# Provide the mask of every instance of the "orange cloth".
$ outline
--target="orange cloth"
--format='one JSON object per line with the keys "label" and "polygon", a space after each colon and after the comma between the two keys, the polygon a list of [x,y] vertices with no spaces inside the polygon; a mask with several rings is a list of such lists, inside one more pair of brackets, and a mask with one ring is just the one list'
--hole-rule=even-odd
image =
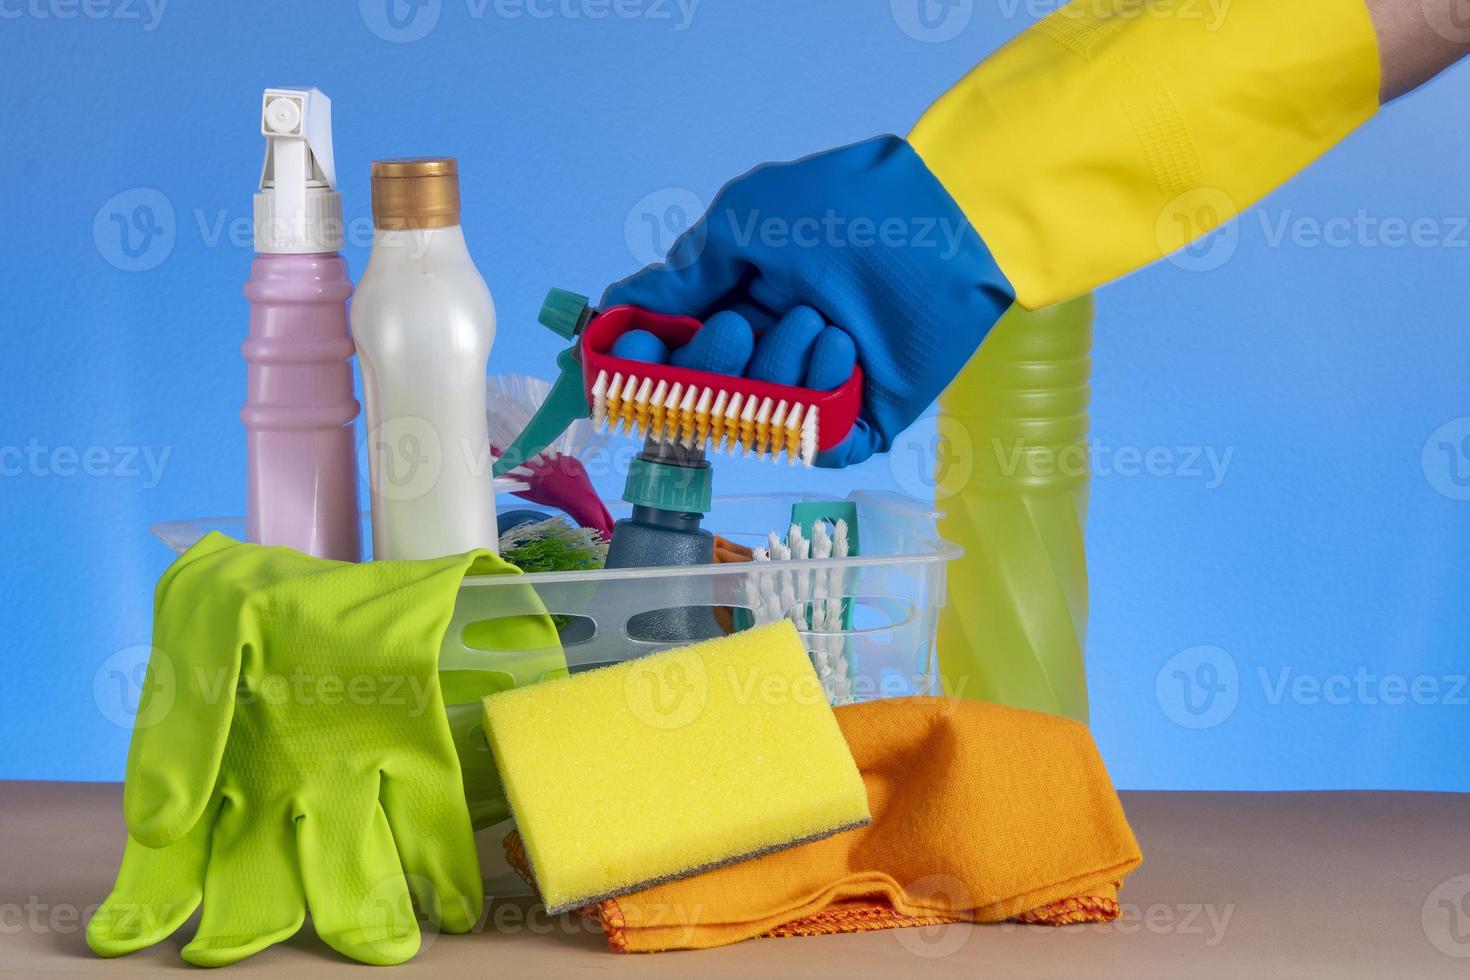
{"label": "orange cloth", "polygon": [[716,534],[714,540],[714,553],[715,563],[738,563],[751,562],[753,558],[753,550]]}
{"label": "orange cloth", "polygon": [[[1071,720],[986,703],[942,698],[901,698],[841,707],[834,711],[866,784],[873,821],[867,827],[602,902],[583,911],[599,918],[614,950],[636,952],[715,947],[758,936],[810,935],[961,921],[996,922],[1007,920],[1056,924],[1117,919],[1117,891],[1124,877],[1141,863],[1140,851],[1088,730]],[[525,870],[514,833],[505,842],[512,864]]]}
{"label": "orange cloth", "polygon": [[[718,564],[751,562],[753,558],[753,550],[718,535],[714,536],[714,562]],[[733,611],[730,607],[714,607],[714,618],[726,635],[736,633]]]}

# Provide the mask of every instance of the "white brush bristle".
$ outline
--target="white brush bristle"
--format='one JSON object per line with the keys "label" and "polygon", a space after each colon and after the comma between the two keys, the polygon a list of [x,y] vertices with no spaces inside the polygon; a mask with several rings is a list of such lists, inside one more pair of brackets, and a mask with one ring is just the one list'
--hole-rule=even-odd
{"label": "white brush bristle", "polygon": [[[507,447],[521,434],[544,403],[552,387],[550,382],[531,376],[516,374],[492,375],[488,380],[486,401],[487,425],[490,444],[502,448]],[[582,457],[605,442],[605,437],[600,437],[591,421],[578,420],[541,452],[543,457],[567,456]]]}
{"label": "white brush bristle", "polygon": [[844,629],[845,609],[849,602],[847,572],[839,567],[814,571],[800,563],[849,557],[849,530],[845,521],[839,520],[834,525],[824,521],[815,522],[811,539],[805,538],[799,525],[791,524],[784,537],[773,531],[767,535],[765,547],[753,548],[753,563],[789,563],[783,567],[751,572],[742,584],[742,598],[756,626],[790,618],[801,633],[827,697],[834,706],[854,702],[853,677],[848,652],[848,635]]}

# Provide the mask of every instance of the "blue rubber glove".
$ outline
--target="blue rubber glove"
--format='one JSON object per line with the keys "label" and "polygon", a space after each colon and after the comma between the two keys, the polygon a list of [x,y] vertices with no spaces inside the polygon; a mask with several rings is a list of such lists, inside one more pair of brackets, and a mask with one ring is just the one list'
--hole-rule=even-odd
{"label": "blue rubber glove", "polygon": [[743,376],[751,358],[754,345],[754,335],[750,324],[736,312],[724,311],[711,317],[687,344],[671,354],[669,362],[679,367],[720,374]]}
{"label": "blue rubber glove", "polygon": [[[707,319],[716,312],[733,311],[747,319],[759,338],[747,375],[793,369],[772,367],[787,357],[826,377],[844,348],[799,307],[811,307],[823,327],[834,326],[847,334],[865,373],[864,410],[851,435],[840,445],[818,456],[818,465],[841,468],[889,449],[897,435],[919,417],[955,377],[1015,296],[1013,289],[964,213],[905,140],[888,135],[793,162],[760,166],[723,187],[705,216],[676,241],[666,260],[608,288],[601,306],[632,304],[657,312]],[[799,344],[783,336],[778,353],[763,357],[766,335],[774,329],[800,338]]]}

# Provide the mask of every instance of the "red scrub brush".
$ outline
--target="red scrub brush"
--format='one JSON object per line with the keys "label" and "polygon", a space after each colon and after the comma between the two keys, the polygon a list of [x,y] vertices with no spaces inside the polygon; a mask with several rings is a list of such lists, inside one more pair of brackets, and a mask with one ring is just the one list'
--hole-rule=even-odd
{"label": "red scrub brush", "polygon": [[540,323],[576,343],[557,357],[562,373],[539,412],[497,463],[496,473],[505,473],[541,450],[577,419],[590,418],[599,428],[692,451],[716,449],[811,466],[818,452],[837,446],[851,431],[861,410],[862,372],[858,366],[844,383],[829,392],[616,357],[612,352],[618,338],[634,330],[648,331],[673,350],[687,344],[703,325],[697,319],[659,314],[627,305],[596,312],[585,296],[553,289],[542,307]]}

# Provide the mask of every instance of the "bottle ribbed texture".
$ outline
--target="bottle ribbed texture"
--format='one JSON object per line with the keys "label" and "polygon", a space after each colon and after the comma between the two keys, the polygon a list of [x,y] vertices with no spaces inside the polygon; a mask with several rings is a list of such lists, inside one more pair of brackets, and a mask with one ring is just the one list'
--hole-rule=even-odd
{"label": "bottle ribbed texture", "polygon": [[940,668],[949,693],[1087,720],[1088,706],[1084,657],[1088,602],[1084,538],[1090,476],[1088,445],[1093,304],[1090,296],[1031,313],[1016,306],[1003,318],[940,401],[941,453],[935,473],[937,505],[947,513],[940,523],[941,536],[965,547],[965,557],[949,565],[949,600],[942,610],[938,638]]}

